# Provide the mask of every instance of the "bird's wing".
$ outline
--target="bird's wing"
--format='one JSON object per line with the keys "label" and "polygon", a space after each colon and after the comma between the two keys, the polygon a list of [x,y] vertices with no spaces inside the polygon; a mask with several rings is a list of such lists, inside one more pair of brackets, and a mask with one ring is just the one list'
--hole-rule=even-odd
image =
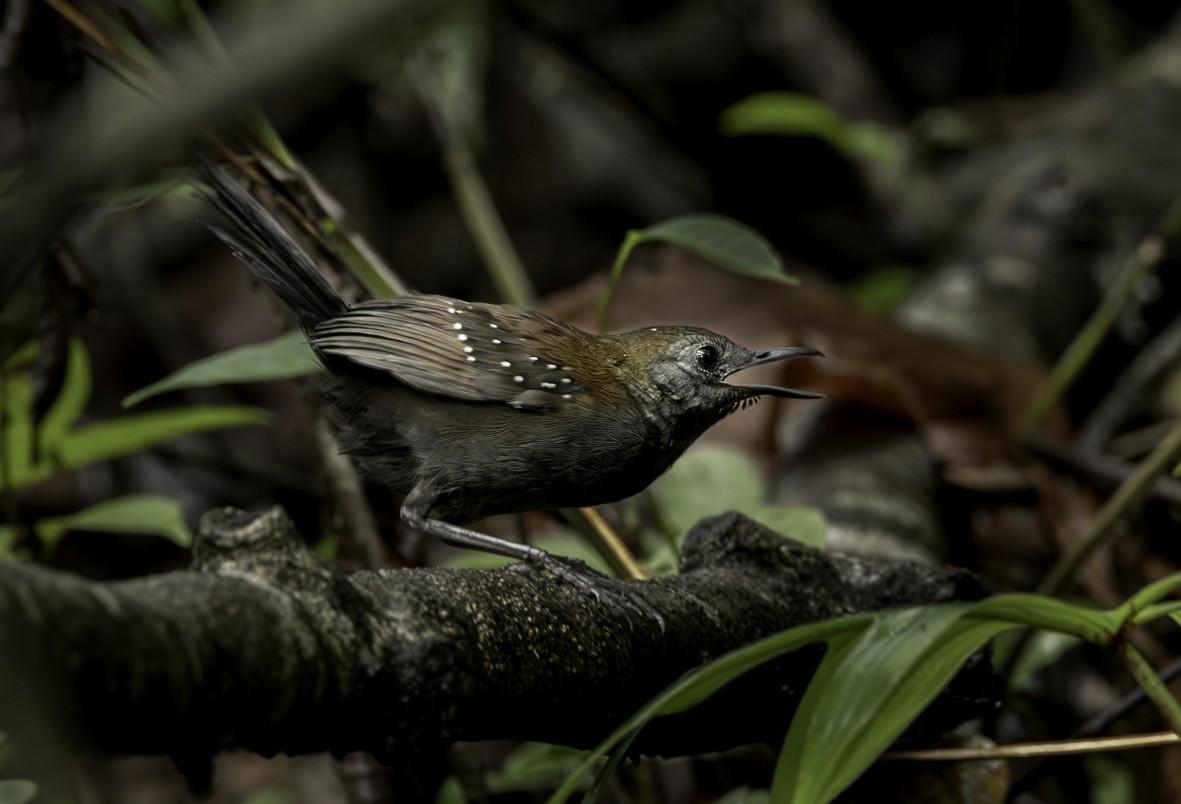
{"label": "bird's wing", "polygon": [[[364,367],[387,373],[391,378],[421,392],[467,401],[504,403],[518,409],[546,409],[585,392],[574,371],[555,358],[544,337],[536,337],[540,328],[568,329],[562,324],[528,311],[496,305],[477,304],[436,296],[419,296],[365,302],[311,330],[309,339],[316,351],[328,357],[342,358]],[[571,329],[576,336],[586,336]]]}

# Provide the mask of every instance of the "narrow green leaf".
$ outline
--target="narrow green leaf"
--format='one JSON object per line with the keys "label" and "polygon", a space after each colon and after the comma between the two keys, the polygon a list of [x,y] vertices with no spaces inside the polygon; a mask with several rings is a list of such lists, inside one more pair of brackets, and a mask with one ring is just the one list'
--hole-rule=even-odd
{"label": "narrow green leaf", "polygon": [[772,800],[805,803],[830,801],[861,774],[943,688],[967,658],[995,634],[1013,626],[1003,621],[973,621],[963,619],[971,604],[942,604],[876,614],[873,624],[862,633],[829,640],[829,648],[797,709],[778,761],[772,788]]}
{"label": "narrow green leaf", "polygon": [[1093,644],[1102,645],[1108,644],[1119,631],[1123,623],[1118,610],[1104,611],[1036,594],[1012,593],[989,598],[978,603],[967,616],[983,620],[995,619],[1017,625],[1054,630],[1073,635]]}
{"label": "narrow green leaf", "polygon": [[68,344],[63,383],[57,396],[45,415],[38,424],[37,431],[38,446],[43,455],[52,454],[83,412],[91,394],[91,377],[90,364],[86,348],[79,338],[73,336]]}
{"label": "narrow green leaf", "polygon": [[720,115],[718,124],[722,133],[727,136],[737,136],[753,134],[782,134],[814,137],[830,142],[838,141],[842,136],[848,122],[828,105],[813,96],[788,92],[760,92],[747,97],[726,108]]}
{"label": "narrow green leaf", "polygon": [[135,452],[179,436],[234,426],[267,424],[270,420],[269,413],[258,408],[229,406],[195,406],[140,414],[105,421],[75,430],[61,442],[55,468],[66,469]]}
{"label": "narrow green leaf", "polygon": [[860,614],[800,626],[770,636],[736,650],[686,674],[648,702],[587,755],[583,763],[548,800],[553,804],[562,804],[577,790],[585,777],[624,740],[630,741],[646,723],[655,717],[684,711],[699,703],[749,670],[800,646],[824,640],[834,635],[865,628],[873,616],[868,614]]}
{"label": "narrow green leaf", "polygon": [[244,346],[222,352],[194,362],[180,369],[167,377],[133,393],[123,400],[123,407],[129,408],[155,395],[180,389],[218,385],[226,383],[248,382],[295,377],[314,373],[321,370],[302,332],[294,330],[262,343]]}
{"label": "narrow green leaf", "polygon": [[10,369],[0,376],[0,391],[3,414],[0,421],[0,490],[6,490],[20,488],[32,482],[35,474],[34,463],[34,430],[32,420],[33,390],[32,381],[26,372]]}
{"label": "narrow green leaf", "polygon": [[773,134],[814,137],[823,141],[835,150],[851,159],[887,167],[895,167],[903,161],[904,152],[900,137],[889,129],[871,121],[850,121],[815,97],[791,92],[766,92],[755,94],[735,103],[723,111],[719,118],[719,129],[727,136],[758,134]]}
{"label": "narrow green leaf", "polygon": [[1146,624],[1154,620],[1164,616],[1173,616],[1175,612],[1181,611],[1181,601],[1177,600],[1163,602],[1149,605],[1138,611],[1130,620],[1132,624],[1138,626]]}
{"label": "narrow green leaf", "polygon": [[656,224],[640,231],[641,242],[656,241],[674,244],[690,251],[724,269],[740,275],[797,285],[800,280],[787,274],[780,259],[768,242],[752,229],[732,219],[720,215],[700,214],[677,217]]}
{"label": "narrow green leaf", "polygon": [[183,547],[190,545],[193,538],[185,523],[182,509],[176,501],[162,496],[142,494],[124,496],[105,501],[72,514],[40,520],[36,523],[37,535],[51,551],[68,531],[93,531],[123,533],[134,533],[161,536]]}
{"label": "narrow green leaf", "polygon": [[1148,585],[1137,592],[1116,610],[1119,616],[1124,616],[1131,620],[1135,620],[1141,611],[1152,606],[1177,589],[1181,587],[1181,573],[1173,573]]}

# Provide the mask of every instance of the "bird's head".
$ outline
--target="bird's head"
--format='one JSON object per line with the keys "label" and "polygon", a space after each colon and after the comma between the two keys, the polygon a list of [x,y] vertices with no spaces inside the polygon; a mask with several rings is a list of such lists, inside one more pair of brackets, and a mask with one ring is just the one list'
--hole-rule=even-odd
{"label": "bird's head", "polygon": [[642,329],[616,336],[622,346],[634,380],[633,391],[646,399],[656,413],[673,418],[696,414],[719,419],[761,396],[774,396],[788,398],[821,398],[823,394],[773,385],[747,385],[726,381],[734,374],[758,365],[804,357],[823,356],[818,350],[800,347],[777,348],[754,351],[709,330],[690,327],[656,327]]}

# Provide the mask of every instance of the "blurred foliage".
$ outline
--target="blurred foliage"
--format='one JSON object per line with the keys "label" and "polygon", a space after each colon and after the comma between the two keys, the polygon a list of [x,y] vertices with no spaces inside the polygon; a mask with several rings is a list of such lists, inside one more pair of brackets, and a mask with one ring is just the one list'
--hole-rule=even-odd
{"label": "blurred foliage", "polygon": [[[95,462],[115,459],[181,436],[227,427],[268,423],[269,413],[255,408],[195,406],[131,415],[89,424],[80,423],[91,393],[90,363],[85,346],[77,336],[69,342],[60,389],[42,416],[36,417],[33,373],[39,351],[33,342],[7,360],[0,377],[0,400],[4,415],[0,425],[0,493],[8,494],[43,481],[57,473],[72,470]],[[73,514],[42,519],[32,526],[46,550],[51,550],[67,531],[88,530],[159,535],[186,546],[191,538],[177,502],[151,495],[136,494],[113,498]],[[18,549],[20,529],[14,524],[0,526],[0,555],[14,555]]]}
{"label": "blurred foliage", "polygon": [[719,129],[727,136],[769,134],[816,137],[851,160],[869,162],[888,169],[897,169],[905,159],[902,140],[897,133],[871,121],[849,121],[824,102],[812,96],[789,92],[764,92],[747,97],[724,110],[719,117]]}

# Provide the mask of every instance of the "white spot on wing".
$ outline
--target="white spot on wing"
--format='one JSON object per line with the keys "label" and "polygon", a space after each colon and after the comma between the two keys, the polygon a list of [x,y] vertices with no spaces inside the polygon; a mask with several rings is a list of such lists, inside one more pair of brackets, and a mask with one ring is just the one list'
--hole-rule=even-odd
{"label": "white spot on wing", "polygon": [[500,366],[504,367],[506,368],[511,367],[511,362],[507,361],[500,361]]}
{"label": "white spot on wing", "polygon": [[457,330],[461,330],[463,329],[463,325],[457,322],[452,325],[452,329]]}

